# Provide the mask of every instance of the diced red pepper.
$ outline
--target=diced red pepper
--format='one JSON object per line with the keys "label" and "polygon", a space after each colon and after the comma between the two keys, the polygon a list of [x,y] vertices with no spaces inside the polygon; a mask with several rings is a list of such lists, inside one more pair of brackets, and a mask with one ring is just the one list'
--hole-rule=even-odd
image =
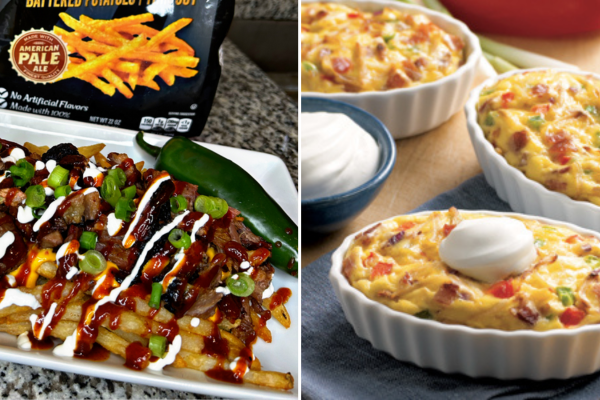
{"label": "diced red pepper", "polygon": [[358,13],[349,13],[348,12],[347,17],[351,19],[355,19],[360,17],[360,14]]}
{"label": "diced red pepper", "polygon": [[400,224],[400,229],[403,230],[407,230],[415,226],[416,224],[415,222],[409,221],[407,222],[403,222],[405,223]]}
{"label": "diced red pepper", "polygon": [[502,107],[505,108],[507,107],[509,102],[511,102],[514,98],[514,93],[510,92],[506,92],[508,93],[504,93],[501,97],[502,101]]}
{"label": "diced red pepper", "polygon": [[393,264],[391,263],[385,263],[379,262],[372,268],[371,275],[371,280],[377,277],[390,274],[391,270],[392,270]]}
{"label": "diced red pepper", "polygon": [[566,239],[565,238],[565,242],[572,244],[576,243],[579,240],[581,240],[581,237],[578,235],[574,235],[572,236],[571,236]]}
{"label": "diced red pepper", "polygon": [[550,105],[548,104],[538,104],[540,105],[536,105],[531,108],[531,111],[535,113],[544,114],[548,112],[550,108]]}
{"label": "diced red pepper", "polygon": [[332,65],[335,71],[341,74],[345,74],[346,73],[350,70],[351,66],[351,64],[350,60],[344,57],[334,57],[332,60]]}
{"label": "diced red pepper", "polygon": [[336,82],[335,81],[333,76],[323,74],[322,76],[321,74],[321,78],[324,80],[327,80],[332,82]]}
{"label": "diced red pepper", "polygon": [[443,230],[444,236],[448,236],[451,232],[451,231],[457,226],[453,224],[445,224],[443,228]]}
{"label": "diced red pepper", "polygon": [[579,324],[585,317],[586,313],[583,311],[573,306],[571,306],[564,311],[559,318],[560,322],[565,326],[574,326]]}
{"label": "diced red pepper", "polygon": [[502,299],[506,299],[512,297],[515,293],[513,285],[511,279],[506,281],[501,281],[496,283],[490,287],[489,291],[494,297]]}

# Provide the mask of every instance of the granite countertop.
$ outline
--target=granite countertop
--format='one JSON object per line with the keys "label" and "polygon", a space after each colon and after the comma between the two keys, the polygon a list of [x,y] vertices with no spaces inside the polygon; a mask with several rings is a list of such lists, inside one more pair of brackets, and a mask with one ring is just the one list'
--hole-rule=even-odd
{"label": "granite countertop", "polygon": [[[223,74],[213,108],[204,132],[198,139],[207,142],[266,152],[278,156],[284,160],[297,186],[298,166],[297,148],[298,148],[297,106],[256,66],[229,41],[224,44],[224,61]],[[68,398],[105,399],[199,399],[208,397],[191,393],[156,388],[33,367],[7,362],[0,362],[0,394],[3,398],[18,399],[64,399]]]}
{"label": "granite countertop", "polygon": [[236,0],[235,17],[242,19],[254,19],[277,20],[298,20],[298,0]]}

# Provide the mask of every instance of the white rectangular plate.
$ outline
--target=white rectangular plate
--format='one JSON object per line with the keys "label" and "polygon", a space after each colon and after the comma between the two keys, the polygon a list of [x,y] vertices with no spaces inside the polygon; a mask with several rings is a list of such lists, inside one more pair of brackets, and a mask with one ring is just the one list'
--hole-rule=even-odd
{"label": "white rectangular plate", "polygon": [[[123,359],[113,354],[105,363],[54,356],[51,351],[22,351],[17,348],[16,337],[0,333],[0,360],[133,383],[231,398],[236,397],[266,399],[289,399],[298,397],[299,371],[298,365],[299,355],[299,280],[277,269],[273,281],[274,288],[289,287],[293,294],[287,306],[292,322],[291,328],[286,329],[273,319],[268,322],[268,327],[272,331],[273,341],[269,344],[259,339],[253,348],[255,356],[260,359],[263,369],[291,373],[295,380],[295,388],[289,392],[271,390],[248,384],[238,385],[220,382],[207,378],[204,373],[188,369],[176,369],[168,366],[161,372],[146,371],[137,372],[123,366]],[[145,167],[153,167],[154,159],[133,144],[136,132],[19,113],[8,111],[0,111],[0,137],[22,144],[27,141],[35,144],[52,146],[61,143],[69,142],[79,147],[101,142],[106,144],[103,154],[114,152],[126,153],[137,162],[142,160],[146,162]],[[201,144],[206,147],[235,162],[251,174],[297,223],[298,219],[298,195],[290,175],[282,160],[272,155],[216,145]],[[147,133],[146,138],[149,143],[161,145],[170,138]]]}

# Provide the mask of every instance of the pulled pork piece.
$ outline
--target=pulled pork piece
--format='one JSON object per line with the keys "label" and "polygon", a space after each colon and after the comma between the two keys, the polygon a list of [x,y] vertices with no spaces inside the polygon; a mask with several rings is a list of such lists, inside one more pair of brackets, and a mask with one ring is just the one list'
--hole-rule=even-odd
{"label": "pulled pork piece", "polygon": [[22,204],[22,202],[26,199],[26,195],[20,190],[15,188],[9,188],[5,189],[0,189],[0,204],[5,204],[7,198],[11,203],[6,205],[13,207],[16,207]]}
{"label": "pulled pork piece", "polygon": [[214,289],[201,289],[196,300],[189,310],[186,313],[187,316],[203,318],[212,316],[216,307],[219,302],[223,297],[223,293],[219,293]]}
{"label": "pulled pork piece", "polygon": [[40,243],[40,247],[42,248],[46,248],[51,249],[59,246],[63,244],[63,239],[61,234],[57,231],[54,231],[50,233],[41,238]]}
{"label": "pulled pork piece", "polygon": [[100,211],[100,207],[101,203],[100,198],[100,193],[96,192],[84,195],[84,218],[87,220],[93,220],[97,219]]}
{"label": "pulled pork piece", "polygon": [[194,202],[197,196],[198,186],[186,182],[180,181],[175,181],[176,192],[182,196],[187,200],[188,204],[188,210],[193,211],[194,209]]}
{"label": "pulled pork piece", "polygon": [[11,216],[0,211],[0,237],[1,237],[8,232],[12,232],[15,236],[15,240],[12,245],[9,246],[4,256],[0,260],[0,274],[3,275],[7,274],[15,270],[23,263],[24,263],[27,257],[27,247],[21,235],[17,229]]}
{"label": "pulled pork piece", "polygon": [[274,268],[270,264],[266,263],[256,268],[257,270],[256,276],[253,277],[255,284],[255,289],[251,296],[260,304],[262,304],[262,297],[263,293],[270,285],[274,272]]}
{"label": "pulled pork piece", "polygon": [[82,222],[83,215],[85,211],[84,199],[85,195],[80,191],[69,195],[63,204],[67,205],[66,209],[61,205],[58,211],[58,213],[60,216],[62,211],[62,217],[68,225],[74,224],[78,224]]}
{"label": "pulled pork piece", "polygon": [[58,162],[64,157],[68,155],[78,155],[80,154],[77,148],[73,144],[69,143],[63,143],[52,147],[42,155],[42,161],[45,163],[51,160],[54,160]]}

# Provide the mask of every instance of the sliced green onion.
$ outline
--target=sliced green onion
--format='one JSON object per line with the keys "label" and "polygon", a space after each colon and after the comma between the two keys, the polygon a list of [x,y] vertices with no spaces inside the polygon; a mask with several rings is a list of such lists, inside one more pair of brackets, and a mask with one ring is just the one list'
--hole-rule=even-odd
{"label": "sliced green onion", "polygon": [[149,348],[151,351],[153,356],[161,358],[165,355],[167,341],[166,337],[158,335],[151,335],[149,342]]}
{"label": "sliced green onion", "polygon": [[115,217],[122,220],[126,222],[130,222],[132,212],[136,210],[135,204],[133,200],[129,200],[126,198],[121,197],[117,202],[115,208]]}
{"label": "sliced green onion", "polygon": [[226,215],[228,209],[228,205],[226,201],[219,198],[201,195],[196,198],[194,205],[194,208],[196,211],[208,214],[215,219],[219,219]]}
{"label": "sliced green onion", "polygon": [[397,32],[393,32],[391,33],[382,35],[382,37],[386,43],[393,39],[395,37],[396,33]]}
{"label": "sliced green onion", "polygon": [[302,64],[303,69],[308,72],[314,72],[318,71],[318,69],[315,64],[312,63],[308,61],[303,61]]}
{"label": "sliced green onion", "polygon": [[486,117],[484,124],[487,126],[493,126],[495,124],[495,120],[493,116],[492,116],[490,112]]}
{"label": "sliced green onion", "polygon": [[133,185],[126,188],[125,188],[121,191],[121,195],[129,200],[133,200],[135,197],[137,193],[137,189],[135,185]]}
{"label": "sliced green onion", "polygon": [[422,319],[426,319],[430,320],[434,319],[433,316],[429,310],[425,309],[413,315],[416,317]]}
{"label": "sliced green onion", "polygon": [[150,299],[148,305],[153,308],[155,309],[159,309],[160,308],[160,304],[162,293],[162,284],[160,283],[156,283],[156,282],[152,284],[152,290]]}
{"label": "sliced green onion", "polygon": [[187,200],[184,196],[180,195],[176,195],[176,196],[171,198],[170,201],[171,211],[174,213],[178,213],[187,209],[188,205],[188,201]]}
{"label": "sliced green onion", "polygon": [[49,186],[55,189],[66,184],[68,179],[69,174],[69,170],[64,168],[59,165],[57,165],[53,170],[48,179],[48,186]]}
{"label": "sliced green onion", "polygon": [[99,252],[95,250],[88,250],[85,254],[84,259],[79,261],[79,267],[81,271],[94,275],[98,275],[105,270],[107,266],[107,262],[103,255]]}
{"label": "sliced green onion", "polygon": [[32,210],[32,214],[35,219],[40,219],[47,208],[46,204]]}
{"label": "sliced green onion", "polygon": [[58,200],[59,197],[68,196],[72,191],[71,187],[68,185],[57,187],[54,193],[56,199],[57,198]]}
{"label": "sliced green onion", "polygon": [[[249,275],[245,273],[239,273],[229,277],[226,282],[227,286],[233,295],[240,297],[248,297],[254,292],[255,288],[255,283]],[[233,278],[237,276],[237,279]]]}
{"label": "sliced green onion", "polygon": [[19,159],[15,165],[11,166],[9,170],[15,186],[20,187],[24,186],[34,177],[35,173],[35,169],[33,165],[28,162],[24,159]]}
{"label": "sliced green onion", "polygon": [[509,62],[502,58],[483,51],[484,58],[491,64],[495,71],[499,73],[503,73],[514,70],[518,69],[518,67]]}
{"label": "sliced green onion", "polygon": [[589,105],[585,107],[585,111],[592,115],[593,116],[597,118],[599,117],[598,109],[594,106],[593,105]]}
{"label": "sliced green onion", "polygon": [[168,237],[169,242],[175,247],[179,249],[180,248],[188,249],[191,245],[191,238],[187,233],[180,229],[173,229],[170,233]]}
{"label": "sliced green onion", "polygon": [[558,297],[561,301],[563,305],[567,307],[573,305],[575,302],[575,296],[571,288],[567,287],[557,287],[556,289],[556,293]]}
{"label": "sliced green onion", "polygon": [[26,198],[26,205],[32,208],[37,208],[42,206],[45,202],[45,190],[43,186],[39,185],[29,186],[25,192]]}
{"label": "sliced green onion", "polygon": [[87,250],[91,250],[95,249],[98,235],[94,232],[90,232],[86,231],[87,232],[83,232],[81,236],[79,241],[82,248]]}
{"label": "sliced green onion", "polygon": [[109,170],[107,176],[108,176],[114,179],[117,184],[119,188],[121,188],[125,185],[127,178],[124,172],[121,168],[116,168]]}
{"label": "sliced green onion", "polygon": [[583,171],[585,175],[591,175],[593,172],[593,170],[589,169],[584,169]]}
{"label": "sliced green onion", "polygon": [[121,197],[121,193],[119,189],[118,185],[114,178],[110,176],[106,176],[104,179],[100,190],[102,198],[114,207],[116,207],[117,202]]}
{"label": "sliced green onion", "polygon": [[544,123],[546,122],[543,116],[539,115],[538,115],[531,117],[528,121],[528,125],[532,128],[536,130],[539,130]]}
{"label": "sliced green onion", "polygon": [[600,267],[600,260],[598,257],[591,255],[584,257],[585,262],[589,265],[595,268]]}
{"label": "sliced green onion", "polygon": [[534,241],[534,245],[539,248],[544,246],[546,243],[546,241],[542,239],[535,239]]}

